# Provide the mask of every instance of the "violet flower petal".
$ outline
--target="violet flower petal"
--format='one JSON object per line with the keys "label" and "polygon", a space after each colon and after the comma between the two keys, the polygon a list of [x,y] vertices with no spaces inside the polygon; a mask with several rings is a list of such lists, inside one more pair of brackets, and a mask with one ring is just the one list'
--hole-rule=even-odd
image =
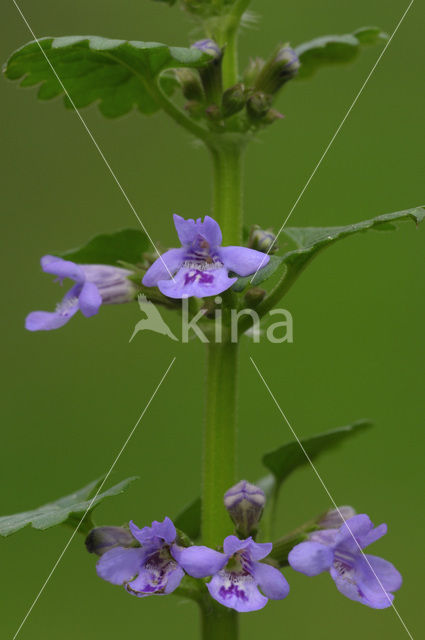
{"label": "violet flower petal", "polygon": [[179,547],[175,545],[171,548],[171,553],[180,566],[191,576],[197,578],[202,578],[213,575],[222,569],[227,562],[229,556],[204,546],[193,546],[186,548]]}
{"label": "violet flower petal", "polygon": [[82,287],[79,297],[79,307],[82,313],[86,317],[90,317],[98,313],[100,307],[102,303],[102,298],[97,287],[94,283],[86,281]]}
{"label": "violet flower petal", "polygon": [[256,561],[254,564],[254,578],[262,591],[267,598],[278,600],[283,599],[289,594],[289,584],[281,572],[276,568],[270,565]]}
{"label": "violet flower petal", "polygon": [[[388,561],[382,558],[370,554],[366,554],[366,558],[368,562],[363,558],[363,562],[368,566],[365,568],[368,573],[376,574],[385,590],[390,592],[397,591],[402,585],[402,577],[398,570]],[[377,577],[373,576],[375,581]]]}
{"label": "violet flower petal", "polygon": [[373,529],[373,524],[370,519],[366,514],[358,514],[346,521],[339,529],[335,539],[335,546],[341,548],[350,553],[359,552],[359,545],[362,549],[365,545],[361,543]]}
{"label": "violet flower petal", "polygon": [[332,564],[334,557],[333,549],[320,543],[311,541],[306,541],[295,546],[288,554],[288,562],[293,569],[302,573],[308,576],[314,576],[318,575],[324,571],[329,570]]}
{"label": "violet flower petal", "polygon": [[149,287],[156,286],[160,280],[166,280],[170,278],[170,273],[173,275],[181,266],[185,258],[185,254],[184,249],[180,248],[171,249],[162,254],[150,267],[145,274],[142,280],[142,285]]}
{"label": "violet flower petal", "polygon": [[200,218],[196,220],[190,219],[186,220],[177,214],[173,215],[174,222],[179,239],[181,243],[184,247],[188,247],[196,240],[198,236],[203,236],[213,250],[222,244],[222,235],[221,230],[217,222],[209,216],[205,216],[203,223]]}
{"label": "violet flower petal", "polygon": [[237,246],[227,246],[219,248],[219,255],[225,267],[241,276],[247,276],[255,273],[257,269],[265,267],[270,260],[270,256],[262,252],[249,248]]}
{"label": "violet flower petal", "polygon": [[56,312],[36,311],[32,312],[26,317],[25,324],[25,328],[30,331],[51,330],[59,328],[65,325],[69,320],[78,310],[78,305],[76,305],[74,309],[70,311],[67,315],[63,315]]}
{"label": "violet flower petal", "polygon": [[143,549],[139,548],[126,548],[118,547],[104,553],[97,563],[96,567],[97,573],[100,577],[109,582],[116,585],[121,585],[130,580],[138,574],[143,563],[144,553]]}
{"label": "violet flower petal", "polygon": [[44,272],[56,275],[59,279],[69,278],[80,283],[84,282],[85,276],[83,271],[80,266],[70,261],[64,260],[55,256],[46,255],[41,258],[41,265]]}

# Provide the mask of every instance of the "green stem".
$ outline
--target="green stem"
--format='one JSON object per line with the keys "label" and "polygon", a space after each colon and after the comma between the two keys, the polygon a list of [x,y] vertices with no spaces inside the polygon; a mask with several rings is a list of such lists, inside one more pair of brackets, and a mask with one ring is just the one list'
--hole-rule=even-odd
{"label": "green stem", "polygon": [[239,141],[228,143],[223,140],[224,144],[208,144],[213,160],[214,175],[213,190],[213,206],[214,218],[220,225],[223,235],[223,245],[241,245],[242,231],[242,191],[243,147]]}
{"label": "green stem", "polygon": [[204,446],[203,479],[202,512],[202,538],[205,545],[214,548],[221,546],[224,538],[232,532],[233,526],[223,504],[224,493],[235,483],[236,435],[236,397],[238,344],[229,342],[219,343],[211,342],[208,346],[207,375],[207,395]]}
{"label": "green stem", "polygon": [[172,102],[165,94],[154,79],[148,82],[143,77],[142,79],[146,87],[150,94],[161,108],[178,124],[184,128],[190,133],[194,135],[200,139],[205,141],[209,135],[209,131],[195,122],[183,111]]}
{"label": "green stem", "polygon": [[224,90],[232,86],[237,83],[239,78],[238,61],[237,42],[240,23],[243,14],[246,10],[251,0],[237,0],[228,14],[225,18],[224,26],[221,32],[217,37],[218,42],[221,46],[225,45],[225,54],[223,58],[223,86]]}
{"label": "green stem", "polygon": [[220,605],[209,608],[205,607],[201,607],[201,634],[202,640],[236,640],[238,636],[238,615],[234,610],[228,609]]}

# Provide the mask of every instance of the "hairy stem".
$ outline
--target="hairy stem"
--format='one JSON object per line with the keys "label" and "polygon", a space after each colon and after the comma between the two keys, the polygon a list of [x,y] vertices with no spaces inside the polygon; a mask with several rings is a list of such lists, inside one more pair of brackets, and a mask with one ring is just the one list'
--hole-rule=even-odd
{"label": "hairy stem", "polygon": [[215,548],[222,545],[224,538],[232,532],[232,523],[224,507],[223,500],[224,493],[235,483],[236,433],[236,405],[237,367],[238,345],[230,342],[218,343],[211,342],[208,346],[207,379],[207,397],[204,442],[202,510],[202,538],[205,545]]}
{"label": "hairy stem", "polygon": [[237,245],[241,243],[242,233],[242,180],[243,148],[240,144],[227,144],[208,145],[212,155],[214,172],[213,191],[213,207],[214,217],[220,225],[223,235],[223,245]]}
{"label": "hairy stem", "polygon": [[209,608],[205,607],[201,607],[201,634],[202,640],[236,640],[238,636],[238,615],[234,610],[228,609],[220,605]]}
{"label": "hairy stem", "polygon": [[251,0],[237,0],[228,14],[225,18],[224,22],[224,26],[221,32],[217,37],[218,42],[221,46],[225,46],[225,54],[223,60],[223,88],[226,89],[238,82],[239,76],[238,61],[237,42],[241,19]]}

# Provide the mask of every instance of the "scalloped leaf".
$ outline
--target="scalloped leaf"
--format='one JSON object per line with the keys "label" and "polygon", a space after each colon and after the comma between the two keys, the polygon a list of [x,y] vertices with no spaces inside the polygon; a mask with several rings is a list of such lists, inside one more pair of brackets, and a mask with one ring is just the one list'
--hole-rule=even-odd
{"label": "scalloped leaf", "polygon": [[[307,457],[297,441],[292,441],[287,443],[275,450],[264,455],[262,461],[265,466],[274,476],[278,486],[294,471],[300,467],[310,464]],[[311,460],[315,460],[319,455],[339,445],[347,439],[372,427],[371,421],[361,420],[349,425],[341,427],[307,438],[300,440],[305,451]]]}
{"label": "scalloped leaf", "polygon": [[[103,38],[98,36],[68,36],[56,38],[43,38],[29,43],[12,54],[5,66],[4,73],[11,80],[22,79],[21,86],[26,87],[40,85],[38,97],[43,100],[49,100],[64,93],[63,89],[46,60],[45,53],[77,108],[83,108],[97,101],[100,110],[104,116],[113,118],[123,115],[135,107],[144,114],[155,113],[159,108],[148,88],[165,69],[183,67],[201,67],[209,60],[210,56],[194,48],[170,47],[162,43],[130,41]],[[165,92],[171,94],[176,85],[175,78],[164,76],[161,80],[161,85]],[[65,95],[64,100],[66,107],[73,108]]]}
{"label": "scalloped leaf", "polygon": [[388,39],[388,35],[383,32],[377,27],[362,27],[351,34],[323,36],[297,46],[295,50],[301,62],[301,66],[296,78],[303,79],[310,77],[315,74],[320,67],[330,65],[348,63],[354,60],[358,55],[362,47],[383,42]]}
{"label": "scalloped leaf", "polygon": [[[416,208],[378,216],[372,219],[341,227],[315,227],[285,228],[280,234],[280,245],[287,245],[292,248],[282,256],[271,256],[270,262],[253,277],[252,286],[259,284],[279,270],[284,274],[284,282],[288,283],[287,290],[293,283],[312,259],[323,249],[346,237],[371,230],[382,231],[391,231],[397,229],[396,223],[412,219],[418,226],[425,218],[425,210],[422,206]],[[251,283],[252,276],[240,277],[233,286],[234,290],[241,291]]]}
{"label": "scalloped leaf", "polygon": [[142,258],[142,254],[148,250],[150,246],[150,241],[146,234],[142,231],[135,229],[124,229],[108,234],[101,234],[94,237],[81,247],[61,252],[53,252],[54,255],[73,262],[81,264],[105,264],[117,266],[122,266],[122,263],[135,264],[139,263]]}
{"label": "scalloped leaf", "polygon": [[60,498],[53,502],[44,505],[36,509],[12,515],[0,517],[0,535],[6,537],[30,525],[37,530],[44,530],[62,524],[77,526],[88,508],[89,509],[80,528],[81,533],[89,531],[94,526],[91,518],[92,510],[107,498],[123,493],[127,488],[138,477],[131,477],[102,492],[93,499],[105,476],[103,476],[77,491],[67,496]]}

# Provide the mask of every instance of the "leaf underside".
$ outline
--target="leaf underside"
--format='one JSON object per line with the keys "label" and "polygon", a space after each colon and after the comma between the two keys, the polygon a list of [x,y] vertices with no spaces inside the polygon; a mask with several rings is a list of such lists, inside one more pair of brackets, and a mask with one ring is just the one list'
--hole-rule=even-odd
{"label": "leaf underside", "polygon": [[[311,461],[315,459],[328,450],[332,449],[351,437],[366,430],[372,426],[372,422],[361,420],[347,426],[340,427],[324,433],[300,440],[302,447],[295,441],[288,442],[274,451],[264,455],[262,461],[271,473],[261,478],[255,483],[262,488],[267,497],[296,469],[309,464],[309,460],[304,452],[303,447]],[[199,496],[185,507],[174,520],[176,527],[182,530],[193,540],[199,539],[201,532],[201,514],[202,504]]]}
{"label": "leaf underside", "polygon": [[[97,36],[69,36],[56,38],[43,38],[25,45],[12,54],[3,71],[8,79],[15,80],[23,78],[20,84],[24,87],[39,85],[38,97],[42,100],[48,100],[64,94],[63,85],[77,108],[85,107],[95,102],[104,116],[113,118],[123,115],[135,107],[144,114],[152,114],[159,108],[149,89],[150,84],[166,69],[182,67],[201,67],[208,61],[209,56],[193,48],[170,47],[162,43],[130,41],[103,38]],[[169,94],[174,90],[176,83],[174,78],[163,76],[161,80],[162,89]],[[69,100],[65,95],[64,100],[66,107],[73,108]],[[63,87],[55,75],[54,70],[62,82]]]}
{"label": "leaf underside", "polygon": [[331,35],[317,38],[311,41],[298,45],[295,50],[302,64],[295,79],[303,79],[311,77],[320,67],[331,65],[348,63],[354,60],[358,55],[362,47],[373,44],[386,41],[389,37],[377,27],[366,27],[356,30],[353,34],[337,35]]}
{"label": "leaf underside", "polygon": [[279,236],[282,245],[291,245],[291,249],[281,256],[271,256],[270,261],[264,268],[259,270],[254,276],[241,277],[233,286],[233,290],[240,292],[248,285],[256,286],[272,276],[278,270],[287,271],[286,276],[293,276],[294,272],[300,273],[309,262],[323,249],[346,237],[371,230],[384,231],[391,231],[397,228],[396,223],[412,219],[418,226],[425,218],[425,208],[417,206],[417,208],[381,215],[371,219],[350,225],[335,227],[289,227],[284,229]]}
{"label": "leaf underside", "polygon": [[33,510],[7,516],[0,517],[0,535],[6,537],[29,525],[38,530],[44,530],[60,524],[78,524],[87,511],[86,518],[89,518],[93,509],[107,498],[123,493],[127,488],[138,477],[131,477],[104,491],[96,496],[97,491],[105,478],[101,477],[76,492]]}

